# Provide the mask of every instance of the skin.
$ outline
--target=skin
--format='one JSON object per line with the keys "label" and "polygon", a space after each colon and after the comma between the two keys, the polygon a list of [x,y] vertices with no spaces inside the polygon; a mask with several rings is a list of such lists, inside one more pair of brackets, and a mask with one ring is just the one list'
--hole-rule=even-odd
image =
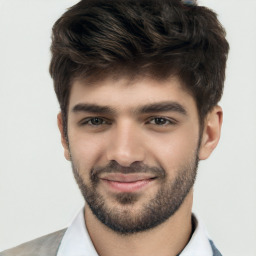
{"label": "skin", "polygon": [[[177,78],[173,77],[163,81],[159,81],[149,78],[141,78],[133,80],[124,77],[117,79],[109,78],[94,84],[89,84],[82,80],[75,80],[72,86],[68,110],[68,144],[64,134],[61,114],[58,115],[58,124],[60,131],[66,159],[71,160],[84,183],[91,185],[90,175],[90,169],[105,166],[112,160],[124,167],[128,167],[135,163],[142,163],[148,166],[161,167],[166,171],[166,178],[170,183],[177,178],[178,172],[185,163],[194,164],[196,154],[199,160],[207,159],[216,146],[219,140],[222,120],[222,110],[218,105],[206,116],[200,144],[199,146],[199,119],[195,100]],[[187,244],[192,233],[191,220],[191,213],[193,197],[192,187],[181,205],[173,215],[164,222],[149,230],[125,236],[113,231],[96,218],[88,206],[85,212],[85,220],[90,236],[99,255],[103,256],[128,255],[140,256],[147,255],[177,255]],[[117,185],[111,186],[105,180],[101,179],[96,188],[109,208],[122,213],[129,212],[129,217],[134,218],[143,211],[143,206],[149,203],[155,196],[163,184],[157,178],[136,189],[125,185],[122,189],[131,189],[130,193],[135,193],[139,195],[138,199],[132,204],[123,204],[115,198],[116,194],[124,192],[116,189]],[[144,106],[164,103],[174,103],[182,108],[185,112],[173,108],[167,111],[161,110],[144,113],[140,110]],[[83,109],[84,104],[91,104],[107,107],[113,111],[106,113],[96,113]]]}

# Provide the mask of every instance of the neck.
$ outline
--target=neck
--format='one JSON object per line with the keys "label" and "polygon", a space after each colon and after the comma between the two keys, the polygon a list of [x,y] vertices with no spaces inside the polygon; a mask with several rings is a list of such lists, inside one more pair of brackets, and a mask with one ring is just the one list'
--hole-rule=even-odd
{"label": "neck", "polygon": [[122,235],[113,231],[100,222],[93,214],[87,206],[85,213],[85,222],[92,241],[96,250],[100,256],[131,256],[129,255],[138,256],[144,255],[151,256],[155,255],[162,256],[176,256],[181,252],[189,241],[192,231],[191,213],[192,209],[193,194],[192,189],[178,211],[165,222],[150,230],[130,235]]}

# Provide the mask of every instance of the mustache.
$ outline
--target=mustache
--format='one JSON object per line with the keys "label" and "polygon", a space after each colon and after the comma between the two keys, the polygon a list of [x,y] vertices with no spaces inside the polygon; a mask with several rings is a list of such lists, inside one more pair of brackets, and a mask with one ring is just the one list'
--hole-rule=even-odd
{"label": "mustache", "polygon": [[91,169],[91,177],[93,181],[97,181],[98,180],[98,176],[103,173],[119,173],[123,174],[140,173],[149,173],[159,178],[163,178],[166,176],[166,172],[163,168],[157,167],[152,167],[147,165],[140,162],[136,162],[132,163],[129,167],[124,167],[114,160],[109,162],[106,166],[102,167],[96,167]]}

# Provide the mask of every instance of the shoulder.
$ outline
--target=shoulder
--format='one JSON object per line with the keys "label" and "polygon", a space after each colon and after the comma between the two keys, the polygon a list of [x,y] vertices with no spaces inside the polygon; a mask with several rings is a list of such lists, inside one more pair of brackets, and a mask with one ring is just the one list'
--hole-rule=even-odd
{"label": "shoulder", "polygon": [[44,255],[51,256],[56,256],[58,248],[66,230],[67,229],[63,229],[63,230],[58,231],[44,236],[31,241],[25,243],[13,248],[7,250],[2,252],[0,252],[0,256],[46,256]]}

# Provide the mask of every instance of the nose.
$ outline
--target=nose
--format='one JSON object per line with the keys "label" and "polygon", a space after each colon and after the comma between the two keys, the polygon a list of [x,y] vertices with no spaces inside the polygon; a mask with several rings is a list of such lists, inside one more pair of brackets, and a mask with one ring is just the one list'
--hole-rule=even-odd
{"label": "nose", "polygon": [[115,129],[112,130],[111,138],[108,145],[107,154],[108,162],[113,160],[117,162],[121,165],[125,167],[129,167],[132,163],[137,162],[143,162],[145,157],[145,150],[143,146],[143,138],[139,127],[127,121],[116,125]]}

